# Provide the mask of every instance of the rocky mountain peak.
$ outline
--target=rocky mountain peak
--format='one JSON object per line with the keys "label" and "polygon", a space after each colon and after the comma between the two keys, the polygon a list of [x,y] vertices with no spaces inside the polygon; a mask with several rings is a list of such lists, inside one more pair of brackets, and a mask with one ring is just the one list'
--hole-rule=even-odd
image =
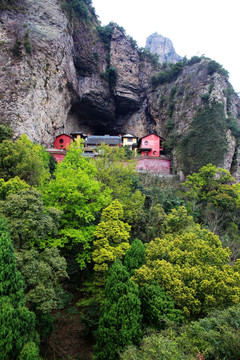
{"label": "rocky mountain peak", "polygon": [[146,41],[146,45],[145,48],[149,50],[152,54],[157,54],[159,57],[159,61],[161,64],[165,62],[171,63],[175,63],[179,61],[181,58],[175,51],[173,44],[171,40],[161,35],[160,35],[156,32],[148,37]]}

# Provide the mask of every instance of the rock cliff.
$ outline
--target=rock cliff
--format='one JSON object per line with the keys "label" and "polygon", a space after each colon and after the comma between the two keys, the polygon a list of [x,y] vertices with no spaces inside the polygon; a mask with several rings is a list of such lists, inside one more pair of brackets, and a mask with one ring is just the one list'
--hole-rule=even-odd
{"label": "rock cliff", "polygon": [[182,59],[181,58],[175,51],[173,44],[171,40],[158,34],[159,33],[154,33],[147,38],[145,47],[153,54],[157,54],[159,62],[162,64],[165,62],[171,63],[175,63]]}
{"label": "rock cliff", "polygon": [[113,24],[101,27],[88,0],[77,0],[84,12],[76,13],[68,0],[22,0],[13,7],[9,6],[0,11],[0,122],[12,125],[16,138],[25,132],[32,140],[48,146],[52,145],[54,137],[62,132],[81,131],[94,134],[117,134],[127,132],[133,133],[140,137],[153,131],[166,138],[168,153],[172,156],[174,172],[182,176],[188,174],[188,163],[184,163],[183,157],[192,158],[191,152],[184,156],[183,143],[188,132],[195,131],[192,126],[201,109],[211,109],[215,103],[221,104],[222,108],[217,110],[224,119],[223,131],[226,142],[224,146],[224,156],[216,161],[216,165],[223,166],[240,178],[240,152],[238,148],[238,125],[240,113],[240,102],[227,79],[226,73],[216,62],[203,58],[196,58],[189,61],[183,60],[174,64],[159,64],[146,51],[138,49],[132,39],[127,36],[122,28]]}

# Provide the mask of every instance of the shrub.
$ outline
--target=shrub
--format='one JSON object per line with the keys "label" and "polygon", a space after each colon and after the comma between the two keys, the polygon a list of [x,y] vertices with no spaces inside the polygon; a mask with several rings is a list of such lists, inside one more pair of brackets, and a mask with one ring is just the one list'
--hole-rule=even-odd
{"label": "shrub", "polygon": [[20,57],[21,55],[21,50],[20,48],[22,43],[21,42],[17,37],[16,40],[13,46],[12,51],[13,55],[17,57]]}
{"label": "shrub", "polygon": [[108,50],[110,50],[110,44],[114,27],[112,22],[107,25],[105,26],[98,26],[97,29],[99,35],[101,39],[105,45]]}
{"label": "shrub", "polygon": [[118,77],[117,70],[117,69],[113,67],[111,67],[106,70],[106,74],[108,79],[110,90],[112,92],[114,91],[117,81],[117,75]]}
{"label": "shrub", "polygon": [[74,16],[80,19],[86,19],[89,17],[88,6],[87,2],[84,0],[63,0],[65,1],[62,5],[62,9],[66,11],[70,19],[72,19]]}
{"label": "shrub", "polygon": [[240,126],[237,119],[235,117],[231,116],[227,119],[227,125],[228,129],[230,129],[233,136],[236,136],[234,137],[239,138],[240,136]]}
{"label": "shrub", "polygon": [[28,30],[24,36],[24,46],[26,50],[27,53],[30,54],[32,53],[32,47],[29,40],[29,32]]}
{"label": "shrub", "polygon": [[4,140],[9,140],[11,139],[13,135],[13,131],[10,127],[6,125],[0,124],[0,143]]}

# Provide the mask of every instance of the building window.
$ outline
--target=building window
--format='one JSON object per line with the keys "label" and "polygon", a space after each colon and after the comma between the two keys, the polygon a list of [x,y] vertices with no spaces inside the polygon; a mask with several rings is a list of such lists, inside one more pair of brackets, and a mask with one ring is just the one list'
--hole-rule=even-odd
{"label": "building window", "polygon": [[62,140],[61,138],[59,141],[60,144],[63,144],[64,142],[63,138]]}
{"label": "building window", "polygon": [[157,155],[157,151],[155,149],[153,152],[153,155]]}
{"label": "building window", "polygon": [[164,144],[163,140],[160,139],[160,150],[163,150],[164,149],[163,142]]}
{"label": "building window", "polygon": [[128,142],[132,143],[133,141],[133,139],[132,138],[128,138]]}
{"label": "building window", "polygon": [[144,145],[148,145],[148,141],[146,139],[144,142]]}

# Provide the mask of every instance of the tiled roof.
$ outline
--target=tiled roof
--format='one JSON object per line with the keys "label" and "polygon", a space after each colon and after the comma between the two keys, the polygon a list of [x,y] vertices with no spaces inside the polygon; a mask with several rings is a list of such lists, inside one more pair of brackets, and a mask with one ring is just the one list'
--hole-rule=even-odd
{"label": "tiled roof", "polygon": [[72,136],[66,133],[62,133],[56,136],[56,138],[57,138],[64,135],[69,137],[72,138]]}
{"label": "tiled roof", "polygon": [[121,137],[119,136],[111,136],[107,135],[103,136],[98,136],[90,135],[86,140],[86,144],[89,145],[99,145],[103,143],[104,143],[107,145],[120,145],[122,141]]}
{"label": "tiled roof", "polygon": [[149,133],[151,134],[146,135],[139,139],[139,141],[140,141],[145,138],[151,135],[154,135],[160,138],[161,139],[165,140],[163,137],[158,135],[154,133]]}
{"label": "tiled roof", "polygon": [[136,139],[136,136],[135,136],[131,134],[127,134],[122,136],[125,138],[134,138],[135,137]]}

